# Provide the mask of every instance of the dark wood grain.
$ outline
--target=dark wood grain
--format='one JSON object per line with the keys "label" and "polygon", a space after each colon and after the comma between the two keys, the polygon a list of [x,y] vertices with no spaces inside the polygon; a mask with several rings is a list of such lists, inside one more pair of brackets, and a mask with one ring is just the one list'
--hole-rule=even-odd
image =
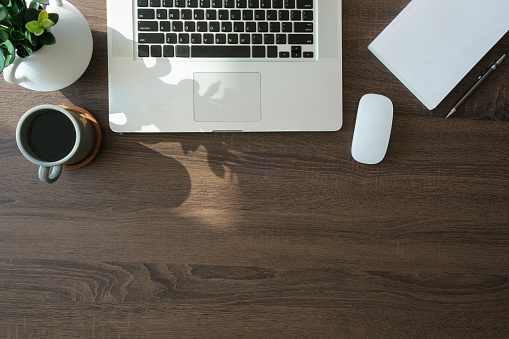
{"label": "dark wood grain", "polygon": [[[59,92],[38,93],[0,82],[0,124],[0,330],[0,338],[108,338],[229,337],[378,338],[382,337],[509,338],[509,211],[508,207],[509,113],[508,63],[499,69],[451,120],[443,120],[448,111],[470,86],[487,64],[509,50],[509,35],[504,37],[433,112],[428,110],[367,50],[367,46],[410,1],[343,0],[344,92],[344,127],[336,133],[288,133],[119,135],[108,130],[106,25],[104,1],[82,0],[75,3],[88,20],[93,31],[94,53],[90,67],[77,83]],[[93,113],[103,127],[103,149],[90,165],[75,171],[66,171],[55,185],[41,184],[36,177],[36,168],[21,155],[15,143],[15,127],[23,112],[41,103],[80,105]],[[395,114],[390,146],[385,160],[375,167],[358,164],[349,156],[357,105],[361,95],[371,92],[383,94],[394,100]]]}

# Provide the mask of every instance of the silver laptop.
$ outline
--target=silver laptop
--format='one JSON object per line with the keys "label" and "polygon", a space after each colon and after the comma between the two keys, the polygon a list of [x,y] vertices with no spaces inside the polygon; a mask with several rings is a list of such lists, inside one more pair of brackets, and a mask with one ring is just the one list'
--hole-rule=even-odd
{"label": "silver laptop", "polygon": [[221,132],[232,131],[257,132],[280,131],[336,131],[342,127],[342,69],[341,0],[107,0],[109,80],[109,117],[111,129],[117,132]]}

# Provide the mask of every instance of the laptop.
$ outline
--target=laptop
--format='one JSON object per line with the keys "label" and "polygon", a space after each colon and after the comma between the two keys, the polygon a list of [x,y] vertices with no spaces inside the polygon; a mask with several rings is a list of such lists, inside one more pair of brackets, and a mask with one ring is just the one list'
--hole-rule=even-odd
{"label": "laptop", "polygon": [[116,132],[251,132],[290,131],[336,131],[342,127],[342,64],[341,1],[335,0],[107,0],[108,71],[109,85],[109,119],[111,129]]}

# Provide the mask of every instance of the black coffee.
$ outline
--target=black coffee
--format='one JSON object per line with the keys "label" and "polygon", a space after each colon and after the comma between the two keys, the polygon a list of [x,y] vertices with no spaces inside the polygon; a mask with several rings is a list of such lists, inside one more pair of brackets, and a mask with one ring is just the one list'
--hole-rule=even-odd
{"label": "black coffee", "polygon": [[67,116],[60,112],[55,110],[48,109],[44,110],[31,121],[27,131],[27,135],[28,145],[34,154],[43,161],[52,162],[65,158],[71,151],[75,145],[76,137],[75,127],[72,122]]}

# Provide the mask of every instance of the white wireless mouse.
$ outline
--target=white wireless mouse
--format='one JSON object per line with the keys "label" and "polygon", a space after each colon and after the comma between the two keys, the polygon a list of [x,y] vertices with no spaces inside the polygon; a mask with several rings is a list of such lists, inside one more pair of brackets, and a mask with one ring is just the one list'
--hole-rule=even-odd
{"label": "white wireless mouse", "polygon": [[352,144],[351,152],[354,159],[360,163],[369,164],[378,164],[384,157],[388,147],[391,132],[393,116],[393,106],[391,100],[384,96],[376,94],[366,94],[361,99],[359,103]]}

